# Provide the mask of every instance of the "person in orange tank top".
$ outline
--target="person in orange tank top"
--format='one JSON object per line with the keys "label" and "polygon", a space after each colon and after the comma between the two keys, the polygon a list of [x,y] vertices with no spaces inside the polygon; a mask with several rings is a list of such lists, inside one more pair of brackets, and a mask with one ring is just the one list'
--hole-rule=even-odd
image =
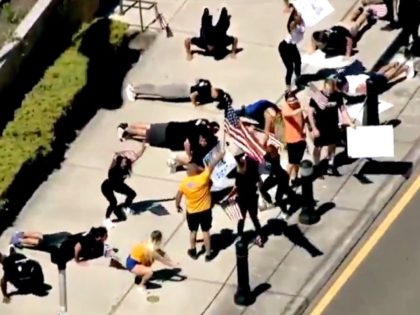
{"label": "person in orange tank top", "polygon": [[306,148],[305,133],[304,131],[305,119],[303,114],[304,110],[301,106],[294,92],[290,91],[285,94],[285,102],[282,107],[282,113],[284,122],[285,140],[288,152],[288,160],[287,173],[289,174],[292,184],[296,182],[299,170],[299,165],[303,157]]}

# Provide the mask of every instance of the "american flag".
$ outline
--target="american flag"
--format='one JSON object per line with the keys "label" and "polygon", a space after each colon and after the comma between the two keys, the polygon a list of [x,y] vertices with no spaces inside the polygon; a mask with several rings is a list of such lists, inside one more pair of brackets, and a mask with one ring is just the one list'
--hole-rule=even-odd
{"label": "american flag", "polygon": [[321,109],[325,109],[327,107],[328,103],[328,98],[324,95],[321,92],[313,83],[309,83],[309,97],[313,99]]}
{"label": "american flag", "polygon": [[221,202],[221,206],[224,211],[230,220],[234,222],[238,222],[240,220],[244,219],[239,206],[237,202],[233,199],[230,199],[226,201],[222,203]]}
{"label": "american flag", "polygon": [[225,132],[234,142],[234,143],[250,157],[260,163],[264,161],[265,150],[259,143],[258,141],[242,123],[237,115],[231,105],[228,105],[225,111],[225,121],[224,126]]}

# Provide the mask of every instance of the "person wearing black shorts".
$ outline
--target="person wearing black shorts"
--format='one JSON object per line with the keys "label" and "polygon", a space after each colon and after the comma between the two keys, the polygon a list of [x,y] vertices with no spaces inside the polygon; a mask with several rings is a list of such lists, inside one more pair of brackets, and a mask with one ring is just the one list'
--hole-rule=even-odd
{"label": "person wearing black shorts", "polygon": [[184,43],[187,54],[187,60],[192,60],[193,56],[193,52],[191,48],[191,44],[201,49],[203,54],[210,55],[214,57],[217,60],[223,59],[228,53],[227,47],[232,45],[231,56],[235,58],[237,50],[238,40],[236,37],[230,36],[227,33],[230,23],[230,16],[226,8],[222,8],[219,20],[214,27],[212,23],[212,15],[210,15],[208,8],[205,8],[202,17],[201,21],[200,36],[198,37],[187,38]]}
{"label": "person wearing black shorts", "polygon": [[314,164],[318,165],[320,161],[321,150],[324,146],[328,148],[328,152],[327,156],[328,160],[328,170],[332,172],[333,175],[339,175],[338,171],[334,163],[336,145],[338,144],[340,137],[340,122],[339,117],[340,113],[343,120],[342,123],[350,126],[354,125],[349,116],[345,105],[342,93],[337,91],[334,79],[332,78],[326,80],[320,97],[316,100],[312,97],[309,102],[310,108],[308,114],[309,121],[312,131],[312,135],[314,139],[314,146],[313,156]]}

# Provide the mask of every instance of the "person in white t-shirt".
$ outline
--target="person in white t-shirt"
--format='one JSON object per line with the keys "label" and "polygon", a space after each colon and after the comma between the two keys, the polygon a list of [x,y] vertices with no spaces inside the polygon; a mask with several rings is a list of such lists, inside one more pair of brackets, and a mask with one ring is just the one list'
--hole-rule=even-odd
{"label": "person in white t-shirt", "polygon": [[373,81],[376,90],[378,94],[383,93],[388,87],[391,84],[406,77],[409,70],[409,67],[403,63],[398,62],[394,62],[384,66],[376,72],[369,72],[356,75],[338,75],[335,79],[338,90],[346,94],[347,96],[354,97],[362,96],[367,94],[367,80],[370,79]]}

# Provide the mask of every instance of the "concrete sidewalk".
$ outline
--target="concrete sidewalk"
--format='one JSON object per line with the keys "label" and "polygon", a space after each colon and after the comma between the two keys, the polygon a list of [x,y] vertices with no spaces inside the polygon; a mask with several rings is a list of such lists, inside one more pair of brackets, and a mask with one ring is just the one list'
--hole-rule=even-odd
{"label": "concrete sidewalk", "polygon": [[[342,177],[329,177],[315,183],[315,195],[320,205],[333,201],[336,208],[325,213],[318,224],[309,228],[295,224],[296,218],[291,218],[283,236],[273,236],[263,249],[252,247],[249,257],[251,284],[253,288],[265,283],[271,284],[271,288],[259,296],[255,304],[247,308],[236,307],[233,303],[236,280],[234,246],[220,252],[213,262],[207,263],[202,259],[193,262],[186,254],[188,234],[183,215],[177,214],[173,201],[161,201],[173,197],[183,173],[169,174],[164,164],[170,152],[150,147],[142,159],[137,163],[129,183],[138,193],[140,216],[131,217],[110,232],[110,242],[121,250],[121,257],[125,257],[133,244],[146,239],[153,229],[160,229],[165,235],[167,252],[181,264],[182,272],[187,278],[184,282],[164,281],[161,288],[154,291],[160,298],[159,303],[149,303],[135,288],[131,273],[108,268],[106,259],[91,262],[86,268],[70,263],[68,269],[68,288],[69,314],[128,315],[140,313],[177,315],[291,314],[303,309],[326,280],[366,227],[399,185],[401,176],[379,175],[369,176],[373,183],[368,185],[360,184],[352,175],[357,163],[341,166]],[[186,0],[162,0],[158,5],[169,21],[175,36],[169,40],[162,34],[127,75],[127,82],[150,83],[188,82],[202,76],[231,93],[237,107],[265,97],[276,102],[284,91],[284,68],[277,52],[277,44],[285,34],[287,17],[282,14],[282,1],[264,0],[258,2],[247,0],[220,1]],[[5,250],[10,235],[15,228],[42,231],[46,233],[64,230],[79,232],[102,222],[106,203],[100,192],[100,185],[106,174],[113,152],[131,144],[119,144],[116,138],[116,126],[121,122],[162,122],[206,117],[223,120],[222,114],[212,105],[195,109],[189,104],[166,104],[161,102],[138,101],[126,103],[121,109],[114,111],[101,110],[83,130],[68,151],[66,161],[36,192],[22,211],[14,227],[8,229],[0,239],[0,248]],[[214,11],[226,5],[232,15],[231,33],[237,36],[244,51],[238,54],[237,60],[228,59],[218,62],[212,59],[198,56],[191,62],[186,61],[183,45],[184,38],[197,33],[203,7],[208,6]],[[413,96],[419,85],[418,80],[410,80],[395,87],[382,98],[394,104],[393,108],[384,114],[385,119],[400,117],[402,124],[396,129],[395,160],[416,159],[418,152],[411,151],[412,156],[407,156],[420,133],[419,118],[420,112],[414,105]],[[29,313],[42,315],[55,313],[58,309],[57,273],[46,254],[26,251],[29,256],[37,259],[43,264],[47,281],[55,287],[45,299],[29,296],[15,296],[11,305],[0,305],[0,312],[11,315]],[[360,58],[368,69],[372,66],[395,37],[395,33],[381,32],[379,23],[367,33],[359,44]],[[333,25],[353,6],[350,0],[331,0],[336,11],[318,25],[316,30]],[[324,255],[315,258],[291,241],[299,235],[300,230]],[[214,211],[214,233],[235,228],[222,211],[218,207]],[[277,210],[269,210],[259,214],[263,223],[277,216]],[[136,10],[122,18],[137,19]],[[307,40],[313,29],[307,31]]]}

